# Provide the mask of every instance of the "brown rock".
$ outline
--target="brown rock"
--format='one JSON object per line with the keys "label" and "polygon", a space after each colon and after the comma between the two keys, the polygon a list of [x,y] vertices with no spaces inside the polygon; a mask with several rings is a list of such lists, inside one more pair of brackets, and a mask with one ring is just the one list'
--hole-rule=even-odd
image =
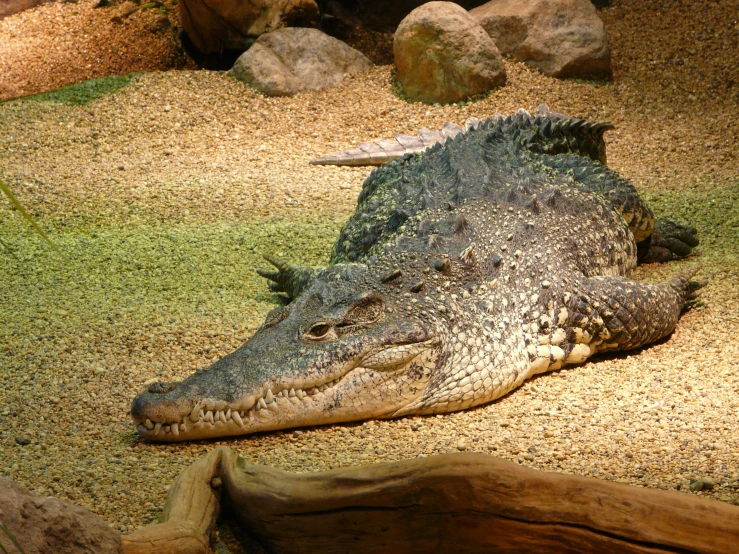
{"label": "brown rock", "polygon": [[556,77],[590,77],[611,78],[610,50],[607,42],[604,25],[592,3],[588,0],[493,0],[470,11],[470,15],[488,32],[503,55],[509,55],[538,69],[544,74]]}
{"label": "brown rock", "polygon": [[206,54],[220,52],[224,49],[247,50],[260,35],[290,26],[313,27],[318,26],[319,10],[315,0],[251,0],[247,2],[240,0],[180,0],[178,7],[182,26],[196,47]]}
{"label": "brown rock", "polygon": [[429,2],[410,13],[400,24],[395,34],[393,47],[398,80],[409,100],[430,103],[442,103],[455,102],[490,90],[506,83],[506,76],[500,53],[488,35],[464,9],[452,2]]}
{"label": "brown rock", "polygon": [[286,28],[261,36],[251,48],[241,55],[229,74],[247,83],[268,96],[289,96],[305,90],[318,90],[341,83],[345,75],[368,69],[372,64],[364,55],[342,42],[315,29],[297,28]]}
{"label": "brown rock", "polygon": [[[107,525],[103,519],[87,509],[67,503],[52,497],[34,496],[10,479],[0,477],[0,520],[15,538],[26,554],[77,554],[86,553],[95,554],[122,553],[123,549],[119,533]],[[16,552],[9,539],[4,533],[0,533],[0,542],[11,552]]]}
{"label": "brown rock", "polygon": [[0,0],[0,19],[37,6],[54,0]]}

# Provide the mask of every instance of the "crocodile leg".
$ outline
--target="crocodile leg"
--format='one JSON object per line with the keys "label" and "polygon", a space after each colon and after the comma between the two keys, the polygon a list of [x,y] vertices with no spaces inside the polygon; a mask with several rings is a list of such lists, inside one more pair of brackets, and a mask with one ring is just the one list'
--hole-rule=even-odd
{"label": "crocodile leg", "polygon": [[572,325],[568,334],[569,343],[565,349],[565,363],[579,363],[593,353],[598,352],[634,349],[661,339],[674,330],[681,312],[695,301],[706,282],[691,280],[697,268],[664,283],[652,284],[637,282],[622,276],[595,277],[588,279],[585,292],[572,295],[567,304],[568,318]]}
{"label": "crocodile leg", "polygon": [[694,248],[700,243],[696,235],[697,231],[695,227],[681,225],[663,218],[657,218],[654,231],[648,238],[637,245],[639,263],[654,263],[671,261],[676,258],[688,256]]}
{"label": "crocodile leg", "polygon": [[278,271],[267,271],[259,269],[256,270],[259,275],[269,280],[269,287],[271,291],[285,293],[291,301],[294,299],[304,290],[308,288],[316,276],[323,269],[310,267],[293,265],[286,261],[276,257],[264,254],[264,258],[275,267]]}

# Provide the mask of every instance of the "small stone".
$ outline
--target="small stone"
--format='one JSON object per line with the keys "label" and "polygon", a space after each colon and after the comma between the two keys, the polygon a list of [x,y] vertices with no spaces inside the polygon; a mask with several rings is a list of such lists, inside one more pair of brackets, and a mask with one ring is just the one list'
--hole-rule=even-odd
{"label": "small stone", "polygon": [[701,483],[702,481],[703,486],[702,488],[706,490],[711,490],[713,489],[715,485],[715,481],[711,478],[706,476],[700,478]]}
{"label": "small stone", "polygon": [[466,442],[464,438],[460,438],[458,442],[456,448],[460,451],[465,451],[467,448]]}
{"label": "small stone", "polygon": [[704,486],[703,480],[699,479],[691,479],[689,486],[689,489],[693,492],[697,492],[702,490]]}
{"label": "small stone", "polygon": [[421,425],[419,422],[413,422],[411,425],[411,429],[414,431],[418,431],[420,429]]}
{"label": "small stone", "polygon": [[164,111],[167,112],[171,111],[171,106],[167,105],[164,106]]}
{"label": "small stone", "polygon": [[31,443],[31,439],[25,436],[16,436],[14,441],[18,444],[23,446],[28,445]]}

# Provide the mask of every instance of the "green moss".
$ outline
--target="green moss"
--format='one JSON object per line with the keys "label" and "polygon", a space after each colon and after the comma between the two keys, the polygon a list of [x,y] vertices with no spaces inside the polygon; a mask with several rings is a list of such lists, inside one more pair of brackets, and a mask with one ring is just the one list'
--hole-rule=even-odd
{"label": "green moss", "polygon": [[698,248],[703,254],[705,260],[720,266],[729,263],[735,264],[739,255],[739,251],[736,247],[739,242],[739,183],[721,190],[696,192],[692,190],[651,193],[643,195],[658,217],[663,217],[694,226],[698,229],[698,235],[701,242]]}
{"label": "green moss", "polygon": [[0,343],[12,343],[12,336],[47,333],[117,324],[155,324],[176,320],[188,324],[218,318],[240,328],[254,328],[279,300],[268,288],[265,280],[256,274],[255,269],[270,267],[261,255],[268,253],[308,265],[325,265],[342,220],[311,220],[288,218],[246,222],[241,224],[217,224],[193,226],[124,226],[94,227],[69,225],[54,232],[53,238],[66,257],[51,255],[40,239],[19,221],[4,217],[0,222],[0,234],[17,257],[0,253],[0,321],[8,322],[0,332]]}
{"label": "green moss", "polygon": [[129,85],[139,77],[142,73],[129,73],[129,74],[118,76],[112,76],[89,80],[65,86],[55,90],[27,97],[26,100],[45,102],[57,102],[72,105],[81,106],[101,97],[115,92],[120,89]]}

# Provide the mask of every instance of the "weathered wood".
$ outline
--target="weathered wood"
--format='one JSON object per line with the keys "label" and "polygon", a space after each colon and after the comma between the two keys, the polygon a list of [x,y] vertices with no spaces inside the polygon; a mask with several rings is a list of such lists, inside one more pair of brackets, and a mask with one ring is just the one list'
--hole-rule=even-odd
{"label": "weathered wood", "polygon": [[[220,447],[198,462],[202,477],[179,479],[179,490],[167,499],[169,522],[183,514],[193,518],[206,494],[194,494],[183,483],[200,483],[212,496],[211,479],[220,475],[223,509],[239,520],[244,529],[275,552],[367,553],[452,551],[465,553],[490,552],[582,552],[649,553],[680,552],[735,553],[739,544],[739,507],[680,493],[632,487],[585,477],[538,471],[482,454],[460,453],[307,474],[292,474],[269,467],[248,465],[228,448]],[[182,503],[188,504],[188,510],[174,509]]]}
{"label": "weathered wood", "polygon": [[225,453],[233,453],[227,448],[217,448],[194,463],[177,477],[169,491],[161,519],[162,523],[140,529],[122,537],[123,546],[125,554],[208,554],[210,537],[214,527],[220,508],[218,488],[212,487],[221,471],[221,462]]}

